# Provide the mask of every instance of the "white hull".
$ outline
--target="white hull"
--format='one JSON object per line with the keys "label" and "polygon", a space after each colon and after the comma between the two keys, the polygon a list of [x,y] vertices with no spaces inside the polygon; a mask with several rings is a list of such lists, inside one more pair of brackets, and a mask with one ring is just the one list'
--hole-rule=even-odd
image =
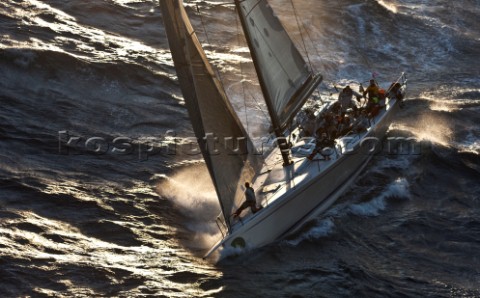
{"label": "white hull", "polygon": [[[369,162],[373,155],[369,150],[368,146],[360,146],[360,140],[367,138],[383,138],[390,122],[389,118],[393,115],[397,105],[397,101],[390,101],[390,105],[376,119],[377,123],[353,145],[353,151],[348,154],[340,154],[333,161],[308,161],[304,158],[298,161],[306,164],[302,166],[325,168],[313,172],[305,172],[309,175],[316,175],[313,177],[305,178],[299,183],[291,179],[282,186],[283,190],[279,190],[280,196],[273,200],[258,213],[247,215],[233,226],[232,232],[224,238],[221,242],[211,249],[208,255],[220,247],[238,247],[257,248],[273,242],[299,229],[306,221],[323,212],[333,204],[341,194],[346,191]],[[282,170],[295,172],[297,168],[290,166]],[[296,173],[291,173],[284,176],[294,177]]]}

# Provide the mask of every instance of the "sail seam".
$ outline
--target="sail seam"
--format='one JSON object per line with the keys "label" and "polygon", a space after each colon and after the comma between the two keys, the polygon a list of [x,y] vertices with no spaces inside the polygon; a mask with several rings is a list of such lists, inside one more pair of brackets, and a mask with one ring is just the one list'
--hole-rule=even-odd
{"label": "sail seam", "polygon": [[[262,0],[260,0],[254,5],[253,5],[252,9],[249,10],[245,15],[246,17],[249,16],[252,11],[259,5]],[[238,2],[240,3],[245,2],[245,0],[241,1]]]}

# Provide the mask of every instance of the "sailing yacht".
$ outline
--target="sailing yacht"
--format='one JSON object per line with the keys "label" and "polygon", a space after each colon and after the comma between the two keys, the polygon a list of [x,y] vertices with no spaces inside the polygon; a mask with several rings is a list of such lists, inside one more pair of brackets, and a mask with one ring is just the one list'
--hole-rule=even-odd
{"label": "sailing yacht", "polygon": [[[371,118],[369,127],[362,131],[353,131],[336,139],[330,158],[319,158],[312,160],[307,158],[315,148],[315,139],[302,137],[302,129],[291,124],[322,80],[322,76],[312,70],[290,38],[284,27],[266,0],[235,0],[236,11],[241,22],[268,111],[275,145],[273,149],[266,152],[257,152],[252,142],[235,112],[198,39],[186,13],[182,0],[160,0],[165,27],[178,78],[195,134],[214,185],[222,213],[216,222],[224,237],[206,253],[206,257],[220,248],[237,247],[252,249],[266,245],[296,230],[314,216],[326,210],[351,184],[367,165],[373,154],[369,141],[380,138],[385,134],[399,100],[387,97],[383,107],[376,116]],[[249,181],[255,190],[257,201],[263,208],[254,214],[249,213],[239,218],[231,216],[245,199],[243,185]],[[405,92],[406,78],[401,83],[401,92]],[[322,114],[320,109],[315,115]]]}

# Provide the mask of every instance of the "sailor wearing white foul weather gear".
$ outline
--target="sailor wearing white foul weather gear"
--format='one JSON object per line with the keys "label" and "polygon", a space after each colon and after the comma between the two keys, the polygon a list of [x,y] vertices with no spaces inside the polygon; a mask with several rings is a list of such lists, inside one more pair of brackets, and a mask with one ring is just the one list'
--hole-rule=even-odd
{"label": "sailor wearing white foul weather gear", "polygon": [[338,100],[340,104],[342,113],[344,113],[350,108],[354,110],[358,109],[355,103],[352,99],[354,94],[356,96],[357,100],[360,100],[361,96],[360,94],[354,91],[349,87],[351,86],[347,86],[339,93]]}

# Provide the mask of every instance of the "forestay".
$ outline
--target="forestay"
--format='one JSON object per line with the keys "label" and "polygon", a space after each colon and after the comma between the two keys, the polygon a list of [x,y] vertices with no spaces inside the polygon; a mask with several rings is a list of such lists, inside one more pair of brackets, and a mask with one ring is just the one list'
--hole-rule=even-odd
{"label": "forestay", "polygon": [[254,175],[254,171],[247,160],[247,146],[250,142],[245,131],[227,98],[222,86],[216,77],[211,66],[191,25],[181,0],[161,0],[160,2],[169,44],[184,98],[198,142],[215,187],[227,225],[230,229],[229,218],[234,209],[243,201],[243,192],[241,186],[245,181],[250,181]]}

